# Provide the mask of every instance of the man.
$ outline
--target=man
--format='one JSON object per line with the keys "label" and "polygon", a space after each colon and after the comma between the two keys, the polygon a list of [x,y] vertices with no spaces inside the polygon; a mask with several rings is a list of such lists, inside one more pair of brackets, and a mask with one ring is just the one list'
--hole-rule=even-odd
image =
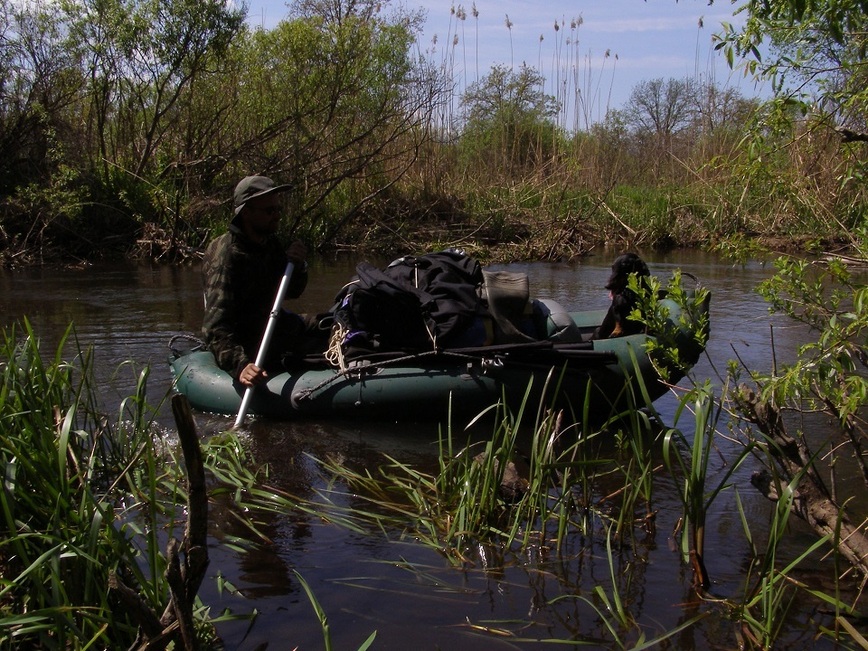
{"label": "man", "polygon": [[244,386],[250,387],[268,380],[268,369],[279,368],[285,355],[300,352],[307,334],[312,329],[304,317],[284,310],[280,312],[264,367],[260,368],[254,363],[287,262],[292,261],[295,267],[286,294],[287,298],[299,298],[307,283],[306,247],[299,241],[294,241],[285,252],[276,237],[282,214],[281,194],[289,189],[289,185],[277,185],[269,178],[262,176],[248,176],[240,181],[234,190],[234,213],[228,232],[216,238],[207,247],[204,260],[205,308],[203,331],[207,346],[214,354],[218,365]]}

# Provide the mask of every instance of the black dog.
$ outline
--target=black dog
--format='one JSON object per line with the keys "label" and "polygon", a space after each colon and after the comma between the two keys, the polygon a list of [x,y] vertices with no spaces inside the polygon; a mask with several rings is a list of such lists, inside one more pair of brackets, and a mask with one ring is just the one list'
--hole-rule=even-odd
{"label": "black dog", "polygon": [[600,339],[623,336],[641,332],[644,326],[641,322],[628,320],[629,315],[636,305],[637,295],[627,287],[629,275],[635,273],[639,278],[641,283],[645,277],[651,276],[649,270],[645,262],[637,255],[633,253],[628,253],[617,257],[612,266],[612,271],[605,287],[610,290],[610,295],[612,302],[602,323],[593,335],[593,339]]}

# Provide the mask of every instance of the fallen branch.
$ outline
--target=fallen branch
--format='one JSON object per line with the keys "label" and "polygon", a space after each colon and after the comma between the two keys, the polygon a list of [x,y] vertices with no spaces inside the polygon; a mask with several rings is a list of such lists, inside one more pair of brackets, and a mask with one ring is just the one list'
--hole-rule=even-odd
{"label": "fallen branch", "polygon": [[836,502],[817,472],[811,455],[804,441],[795,439],[788,434],[779,410],[775,406],[760,400],[754,391],[742,385],[736,397],[742,412],[766,437],[769,452],[777,465],[778,472],[774,473],[768,469],[755,473],[750,482],[770,500],[777,501],[786,487],[794,478],[799,477],[792,505],[792,511],[812,527],[815,532],[822,536],[827,536],[836,544],[839,551],[862,575],[868,577],[868,537],[863,526],[853,524],[846,512]]}

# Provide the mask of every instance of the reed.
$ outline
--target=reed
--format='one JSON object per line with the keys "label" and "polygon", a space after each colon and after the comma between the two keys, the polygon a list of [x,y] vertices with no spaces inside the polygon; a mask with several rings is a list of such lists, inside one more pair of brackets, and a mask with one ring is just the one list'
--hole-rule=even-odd
{"label": "reed", "polygon": [[[706,516],[712,504],[721,492],[729,486],[730,479],[752,452],[752,446],[743,447],[736,458],[727,464],[716,485],[708,486],[717,428],[722,411],[721,405],[714,400],[714,393],[709,381],[687,392],[679,403],[673,425],[666,433],[663,440],[663,451],[665,463],[672,473],[673,478],[683,483],[679,493],[683,508],[683,514],[680,525],[681,552],[685,561],[693,565],[695,586],[705,590],[711,585],[704,561]],[[689,438],[677,426],[687,412],[693,415],[693,435]]]}
{"label": "reed", "polygon": [[[153,412],[145,399],[149,369],[138,372],[134,392],[121,402],[116,419],[104,414],[94,377],[92,352],[81,348],[70,325],[52,357],[43,355],[38,339],[26,319],[19,329],[3,330],[0,345],[0,461],[4,478],[0,499],[0,649],[44,648],[49,649],[130,648],[141,632],[146,610],[157,624],[169,601],[168,555],[160,550],[187,521],[188,481],[178,444],[153,422]],[[256,475],[244,469],[245,455],[238,439],[216,437],[214,444],[204,443],[206,466],[212,477],[212,497],[227,493],[240,500],[242,486],[256,492]],[[206,605],[193,601],[195,588],[189,598],[197,643],[210,648],[217,642],[213,623],[230,615],[212,618]],[[257,534],[251,518],[238,511],[240,521],[248,523],[249,539],[238,541],[238,548],[248,547]],[[73,362],[63,358],[70,349]],[[126,607],[135,600],[136,609]]]}
{"label": "reed", "polygon": [[[599,454],[602,431],[588,431],[544,406],[533,413],[526,402],[533,386],[529,386],[524,400],[514,414],[499,404],[479,415],[493,417],[492,434],[481,442],[472,442],[468,435],[462,437],[449,427],[439,441],[440,455],[436,472],[426,472],[388,456],[375,472],[348,468],[339,461],[327,459],[317,461],[333,480],[328,490],[322,493],[325,504],[308,503],[301,508],[326,514],[329,519],[359,531],[370,527],[413,539],[441,551],[458,563],[468,562],[479,545],[522,550],[537,544],[561,549],[569,535],[592,532],[594,475],[612,464],[612,459]],[[369,509],[343,507],[338,498],[345,489],[369,503]]]}
{"label": "reed", "polygon": [[[651,409],[628,408],[625,413],[619,415],[616,436],[619,453],[617,460],[618,471],[623,478],[622,501],[616,517],[615,532],[620,536],[631,535],[638,523],[647,534],[653,534],[656,530],[656,511],[653,506],[653,491],[655,472],[653,453],[653,448],[658,442],[658,435],[661,429],[656,424],[654,413]],[[630,393],[629,405],[639,405],[632,386],[626,388]],[[640,515],[637,511],[644,505],[644,514]]]}
{"label": "reed", "polygon": [[[711,581],[704,564],[706,517],[713,505],[731,486],[734,475],[755,450],[743,447],[717,469],[718,427],[724,410],[709,382],[683,392],[671,427],[663,429],[642,385],[625,389],[630,392],[631,408],[613,416],[604,429],[591,432],[576,424],[565,426],[565,415],[551,412],[544,404],[533,411],[526,401],[513,416],[498,405],[491,438],[473,445],[449,428],[440,440],[440,463],[436,473],[427,473],[391,458],[375,472],[352,470],[335,461],[323,461],[323,467],[334,479],[325,503],[302,507],[370,534],[372,527],[386,535],[413,539],[440,551],[460,565],[474,564],[473,553],[485,554],[489,568],[491,560],[543,547],[558,554],[572,548],[565,542],[577,534],[597,544],[598,532],[603,531],[609,574],[607,585],[598,583],[589,591],[555,597],[550,603],[576,599],[595,612],[609,642],[618,648],[651,648],[718,611],[734,622],[737,637],[746,647],[769,648],[780,638],[789,608],[796,598],[809,595],[835,607],[840,628],[846,630],[855,611],[839,598],[802,583],[792,576],[795,568],[829,541],[819,539],[795,559],[781,564],[776,549],[785,534],[790,505],[785,497],[775,511],[766,550],[755,549],[743,594],[723,599],[707,593]],[[679,535],[684,562],[694,569],[694,583],[706,607],[656,638],[648,640],[631,613],[630,602],[623,591],[629,590],[629,579],[618,570],[623,542],[639,527],[654,533],[653,489],[658,472],[664,468],[677,484],[683,510]],[[504,468],[522,442],[526,443],[527,480],[520,495],[506,499],[503,493]],[[341,507],[333,497],[347,491],[368,502],[370,509]],[[620,478],[621,488],[614,493],[599,496],[600,479]],[[614,454],[601,454],[601,440],[617,440]],[[520,437],[523,420],[533,418],[529,439]],[[655,467],[653,450],[662,446],[663,467]],[[754,545],[746,518],[742,516],[746,538]]]}
{"label": "reed", "polygon": [[618,592],[620,583],[618,579],[615,537],[616,533],[612,525],[606,529],[605,546],[605,556],[609,571],[608,577],[611,587],[609,591],[601,583],[597,583],[589,594],[561,595],[550,600],[551,604],[567,600],[577,600],[588,606],[595,614],[610,637],[605,643],[606,648],[630,649],[637,651],[641,649],[665,647],[667,641],[682,631],[691,627],[710,614],[707,612],[699,613],[688,618],[673,629],[666,631],[648,640]]}
{"label": "reed", "polygon": [[[600,548],[608,573],[601,582],[597,576],[590,588],[548,599],[549,606],[570,600],[591,611],[601,633],[572,641],[618,648],[655,648],[707,617],[728,617],[745,648],[769,648],[783,635],[788,610],[795,599],[809,596],[835,608],[837,627],[848,632],[857,613],[840,598],[799,581],[793,570],[828,541],[819,539],[795,559],[784,562],[775,551],[786,531],[789,505],[785,498],[771,521],[769,541],[765,549],[754,548],[743,592],[719,598],[702,589],[700,602],[673,628],[650,637],[634,616],[631,595],[632,570],[642,565],[622,555],[632,553],[624,543],[633,529],[653,525],[653,489],[660,470],[654,463],[656,448],[663,446],[664,468],[678,485],[683,507],[681,538],[684,563],[702,562],[706,513],[730,486],[735,472],[750,454],[750,449],[728,459],[720,472],[713,462],[721,439],[717,429],[723,412],[709,383],[683,392],[672,427],[661,430],[653,406],[643,403],[645,391],[642,385],[629,389],[634,404],[623,413],[614,415],[603,430],[591,430],[573,423],[577,416],[554,413],[544,403],[534,408],[526,400],[513,415],[498,405],[485,413],[493,432],[484,441],[473,443],[468,433],[447,428],[440,438],[438,467],[430,473],[388,456],[376,469],[353,469],[331,458],[319,462],[330,482],[317,500],[298,499],[273,489],[244,490],[249,504],[284,512],[286,508],[299,509],[362,534],[396,537],[438,550],[453,563],[464,568],[477,564],[489,569],[514,555],[521,558],[543,548],[552,562],[564,563],[580,539],[582,559],[587,546]],[[503,494],[505,468],[516,461],[515,448],[523,448],[527,472],[522,494]],[[330,635],[325,611],[308,588],[306,592],[320,619],[324,637]],[[266,478],[257,471],[248,471],[251,486]],[[468,623],[474,629],[497,635],[500,629]],[[698,587],[709,579],[703,569],[695,570]],[[622,486],[614,493],[599,490],[615,481]],[[743,514],[745,534],[753,546],[751,531]],[[827,630],[823,633],[842,640],[841,632]],[[426,569],[407,564],[409,570],[422,573]]]}
{"label": "reed", "polygon": [[[749,522],[740,498],[736,492],[736,503],[744,534],[752,550],[752,558],[745,578],[743,595],[725,601],[731,618],[738,623],[738,632],[741,644],[747,648],[772,648],[784,629],[791,608],[798,599],[810,597],[834,610],[836,631],[820,626],[819,632],[839,642],[846,640],[848,635],[861,649],[868,648],[859,632],[854,629],[849,620],[863,620],[865,616],[840,597],[840,574],[837,570],[829,577],[834,581],[835,589],[831,594],[796,578],[796,569],[811,561],[816,554],[831,547],[837,551],[841,535],[841,521],[830,533],[817,537],[805,550],[784,559],[779,550],[789,529],[795,501],[804,497],[798,495],[803,476],[810,471],[806,466],[788,482],[779,482],[780,492],[771,511],[768,526],[763,529],[765,543],[761,547],[753,530],[757,525]],[[754,444],[755,450],[769,455],[768,448],[776,444],[773,440],[767,439],[764,446],[761,441]],[[836,562],[840,553],[834,553]]]}
{"label": "reed", "polygon": [[[297,579],[301,585],[318,618],[323,633],[324,651],[332,651],[333,647],[330,632],[327,615],[310,586],[300,573],[294,572]],[[366,651],[374,642],[376,638],[376,630],[359,646],[358,651]]]}
{"label": "reed", "polygon": [[791,581],[789,576],[793,569],[816,550],[829,542],[827,537],[819,539],[812,546],[783,568],[778,567],[778,547],[786,529],[794,495],[794,484],[787,487],[773,511],[764,554],[757,550],[740,498],[737,503],[745,535],[754,550],[754,556],[749,569],[744,593],[739,601],[732,603],[733,619],[740,623],[739,634],[743,645],[758,648],[771,648],[778,637],[789,609],[799,592],[796,583]]}
{"label": "reed", "polygon": [[112,575],[137,588],[147,605],[157,611],[166,601],[165,564],[157,543],[165,527],[157,525],[158,520],[171,526],[175,516],[173,506],[158,498],[175,464],[156,463],[170,452],[153,433],[144,398],[147,370],[139,376],[135,394],[123,403],[116,423],[101,415],[92,381],[92,356],[77,347],[76,363],[63,362],[62,352],[73,333],[68,329],[52,359],[44,361],[35,335],[27,322],[23,323],[20,340],[14,330],[4,333],[3,356],[7,361],[0,369],[0,448],[5,479],[0,499],[0,563],[4,567],[0,593],[0,646],[50,648],[126,647],[135,639],[137,624],[115,602],[107,588]]}

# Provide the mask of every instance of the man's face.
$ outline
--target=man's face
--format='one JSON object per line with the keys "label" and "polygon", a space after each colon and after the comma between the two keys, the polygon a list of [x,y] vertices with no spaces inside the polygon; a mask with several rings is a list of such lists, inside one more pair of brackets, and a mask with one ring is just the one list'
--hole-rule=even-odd
{"label": "man's face", "polygon": [[248,235],[255,240],[261,240],[277,232],[282,214],[282,205],[278,193],[273,193],[254,198],[247,202],[242,212],[242,218]]}

